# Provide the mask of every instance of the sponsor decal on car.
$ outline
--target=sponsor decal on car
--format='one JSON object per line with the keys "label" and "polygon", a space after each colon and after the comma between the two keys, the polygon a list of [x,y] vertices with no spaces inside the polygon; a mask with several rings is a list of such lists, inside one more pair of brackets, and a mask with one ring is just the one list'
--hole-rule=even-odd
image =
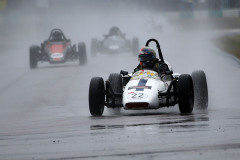
{"label": "sponsor decal on car", "polygon": [[113,50],[116,50],[120,48],[119,45],[110,45],[109,48]]}
{"label": "sponsor decal on car", "polygon": [[134,73],[131,79],[131,80],[146,79],[153,78],[151,79],[156,79],[160,80],[160,78],[157,72],[149,70],[141,70],[139,71]]}
{"label": "sponsor decal on car", "polygon": [[52,59],[57,58],[62,58],[64,55],[61,53],[53,53],[51,54],[51,58],[54,58]]}
{"label": "sponsor decal on car", "polygon": [[151,89],[153,87],[151,86],[131,86],[127,89],[129,90],[134,89]]}
{"label": "sponsor decal on car", "polygon": [[52,52],[51,57],[53,60],[54,61],[59,62],[57,61],[61,61],[64,56],[62,53],[53,53]]}

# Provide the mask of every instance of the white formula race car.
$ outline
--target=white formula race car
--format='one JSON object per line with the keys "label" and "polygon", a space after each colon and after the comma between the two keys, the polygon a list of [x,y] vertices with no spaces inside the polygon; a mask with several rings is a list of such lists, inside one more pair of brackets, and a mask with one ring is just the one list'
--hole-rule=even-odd
{"label": "white formula race car", "polygon": [[[129,75],[127,71],[121,71],[120,74],[116,73],[110,74],[108,80],[104,82],[103,77],[92,77],[89,88],[89,108],[91,115],[96,116],[101,116],[104,111],[104,106],[111,108],[113,112],[119,113],[122,107],[126,110],[142,110],[155,109],[172,106],[178,104],[181,113],[191,113],[194,106],[200,109],[207,109],[208,103],[208,93],[207,82],[205,73],[201,70],[195,71],[191,75],[187,74],[183,74],[173,73],[172,70],[168,71],[161,78],[158,73],[154,71],[150,70],[141,70]],[[159,53],[159,57],[162,62],[165,62],[163,58],[161,50],[158,41],[154,39],[147,40],[146,46],[148,46],[150,42],[154,41],[156,43]]]}
{"label": "white formula race car", "polygon": [[139,41],[137,37],[135,37],[131,40],[126,38],[126,34],[122,33],[120,29],[118,27],[114,26],[110,29],[109,34],[104,35],[104,39],[103,40],[99,40],[95,38],[94,37],[91,41],[91,54],[92,56],[96,56],[98,53],[103,54],[114,54],[127,53],[131,53],[134,55],[136,55],[138,53],[139,49]]}

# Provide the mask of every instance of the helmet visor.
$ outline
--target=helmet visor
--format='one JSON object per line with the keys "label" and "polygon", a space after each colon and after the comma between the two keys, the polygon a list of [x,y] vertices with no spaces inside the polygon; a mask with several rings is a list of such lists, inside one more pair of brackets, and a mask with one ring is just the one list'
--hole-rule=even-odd
{"label": "helmet visor", "polygon": [[138,60],[141,62],[148,61],[152,59],[152,56],[148,54],[141,54],[138,56]]}

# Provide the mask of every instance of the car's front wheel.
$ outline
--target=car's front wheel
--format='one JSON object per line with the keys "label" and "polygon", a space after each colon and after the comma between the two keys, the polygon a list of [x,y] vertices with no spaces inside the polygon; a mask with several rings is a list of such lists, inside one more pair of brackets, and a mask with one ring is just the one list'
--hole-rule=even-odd
{"label": "car's front wheel", "polygon": [[93,77],[91,80],[89,88],[89,108],[91,115],[96,116],[102,116],[104,109],[105,98],[104,87],[104,83],[103,78],[99,77]]}
{"label": "car's front wheel", "polygon": [[78,44],[78,48],[79,58],[79,65],[84,65],[88,62],[87,61],[86,46],[85,43],[82,42]]}
{"label": "car's front wheel", "polygon": [[[121,74],[116,73],[112,73],[111,75],[110,73],[108,80],[110,83],[114,93],[117,94],[121,94],[123,91],[122,77]],[[115,103],[116,107],[112,108],[110,108],[108,109],[110,113],[115,114],[119,114],[121,110],[121,107],[118,106],[121,106],[122,102],[122,97],[115,97],[114,105]],[[113,101],[113,99],[110,100]]]}
{"label": "car's front wheel", "polygon": [[198,71],[194,71],[192,74],[193,83],[194,87],[195,103],[196,108],[200,110],[204,110],[207,109],[208,105],[208,91],[206,75],[205,75],[204,71],[200,70],[196,70]]}
{"label": "car's front wheel", "polygon": [[34,45],[30,47],[29,52],[29,59],[30,67],[31,69],[35,69],[37,67],[38,61],[38,56],[40,49],[40,47],[35,45]]}
{"label": "car's front wheel", "polygon": [[194,103],[194,95],[193,82],[191,76],[187,74],[183,74],[179,76],[178,84],[177,85],[178,101],[179,109],[181,113],[191,113],[193,109]]}
{"label": "car's front wheel", "polygon": [[91,56],[95,57],[97,53],[97,42],[98,44],[97,39],[93,38],[91,41]]}

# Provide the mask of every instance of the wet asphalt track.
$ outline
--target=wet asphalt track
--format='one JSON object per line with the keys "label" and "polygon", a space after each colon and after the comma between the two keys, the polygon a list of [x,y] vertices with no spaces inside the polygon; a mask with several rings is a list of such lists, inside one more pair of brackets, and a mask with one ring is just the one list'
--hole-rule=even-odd
{"label": "wet asphalt track", "polygon": [[[113,56],[99,56],[91,58],[87,47],[89,61],[86,66],[78,66],[77,62],[57,65],[51,65],[47,63],[40,64],[36,70],[29,70],[28,53],[28,42],[23,46],[2,51],[0,55],[0,73],[1,77],[0,90],[0,158],[5,160],[50,159],[56,160],[63,159],[102,159],[106,160],[119,159],[128,159],[149,160],[162,159],[175,160],[230,159],[234,160],[240,158],[240,98],[239,85],[240,77],[239,62],[212,46],[209,42],[209,33],[198,32],[196,33],[169,33],[156,36],[160,41],[165,59],[171,63],[175,72],[191,74],[192,70],[202,69],[206,72],[209,89],[209,107],[207,111],[203,112],[195,110],[189,115],[181,115],[177,107],[148,111],[123,111],[121,115],[110,115],[106,108],[103,117],[91,117],[88,108],[88,90],[90,79],[94,76],[102,76],[105,80],[110,73],[118,72],[122,69],[132,71],[137,64],[137,57],[128,54]],[[148,38],[147,36],[141,39],[142,46]]]}

